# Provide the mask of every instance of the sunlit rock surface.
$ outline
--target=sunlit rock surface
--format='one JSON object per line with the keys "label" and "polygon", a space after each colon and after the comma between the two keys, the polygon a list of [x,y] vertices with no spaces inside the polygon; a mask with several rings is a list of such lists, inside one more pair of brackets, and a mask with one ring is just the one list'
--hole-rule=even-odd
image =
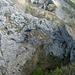
{"label": "sunlit rock surface", "polygon": [[[56,25],[55,23],[48,21],[47,20],[43,18],[44,19],[40,19],[29,14],[25,14],[24,10],[19,5],[15,4],[9,0],[0,0],[0,75],[4,75],[2,74],[9,75],[22,75],[21,72],[20,66],[23,66],[26,62],[27,60],[31,59],[31,58],[36,50],[35,46],[40,45],[43,43],[44,47],[44,49],[47,49],[47,53],[49,52],[54,54],[54,55],[59,57],[62,58],[67,57],[69,53],[70,55],[70,59],[71,61],[75,61],[75,47],[74,49],[75,42],[73,38],[71,36],[66,29],[65,25],[61,26],[60,25]],[[35,35],[35,31],[37,32]],[[38,34],[39,36],[36,35]],[[66,56],[63,56],[64,55]]]}

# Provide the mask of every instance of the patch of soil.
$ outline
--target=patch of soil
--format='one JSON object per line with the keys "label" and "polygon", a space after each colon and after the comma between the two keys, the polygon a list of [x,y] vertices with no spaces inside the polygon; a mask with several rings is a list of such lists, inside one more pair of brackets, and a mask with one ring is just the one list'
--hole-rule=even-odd
{"label": "patch of soil", "polygon": [[34,71],[35,72],[39,69],[37,68],[42,68],[43,72],[44,70],[44,75],[46,75],[46,72],[50,72],[48,71],[53,70],[57,67],[60,67],[61,66],[60,59],[56,56],[55,56],[52,54],[50,54],[46,55],[46,51],[43,49],[44,45],[43,44],[36,46],[36,50],[31,60],[28,60],[24,66],[22,68],[22,72],[23,74],[21,75],[32,75]]}

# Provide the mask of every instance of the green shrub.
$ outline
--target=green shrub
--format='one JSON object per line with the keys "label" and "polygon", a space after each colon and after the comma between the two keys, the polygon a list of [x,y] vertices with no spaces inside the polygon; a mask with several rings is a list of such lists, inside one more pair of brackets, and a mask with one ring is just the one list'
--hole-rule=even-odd
{"label": "green shrub", "polygon": [[45,74],[44,71],[43,72],[41,68],[40,68],[36,71],[38,72],[34,72],[33,75],[71,75],[75,75],[75,62],[72,62],[72,63],[66,66],[64,66],[60,68],[58,67],[54,70],[50,70],[50,73],[49,71]]}
{"label": "green shrub", "polygon": [[61,75],[61,74],[60,70],[62,70],[57,67],[54,71],[50,70],[50,74],[48,75]]}
{"label": "green shrub", "polygon": [[[58,68],[58,67],[53,71],[54,70],[50,70],[50,73],[47,73],[47,75],[61,75],[61,69]],[[36,71],[38,72],[34,72],[33,75],[43,75],[43,72],[41,68],[40,68]]]}
{"label": "green shrub", "polygon": [[41,68],[40,68],[36,71],[38,72],[34,72],[33,75],[43,75],[43,72]]}
{"label": "green shrub", "polygon": [[75,62],[72,62],[72,65],[75,65]]}

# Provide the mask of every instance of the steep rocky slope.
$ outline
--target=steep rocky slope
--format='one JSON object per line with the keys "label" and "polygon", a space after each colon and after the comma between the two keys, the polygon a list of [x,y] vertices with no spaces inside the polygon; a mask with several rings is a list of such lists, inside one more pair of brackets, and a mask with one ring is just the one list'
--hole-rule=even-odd
{"label": "steep rocky slope", "polygon": [[63,20],[67,22],[71,21],[70,22],[72,21],[73,22],[75,23],[75,12],[74,14],[75,11],[70,5],[63,0],[55,0],[57,1],[54,0],[53,1],[57,7],[56,12],[55,12],[58,17]]}
{"label": "steep rocky slope", "polygon": [[[40,18],[33,16],[30,14],[26,14],[24,10],[24,6],[18,2],[18,4],[11,2],[13,1],[7,0],[0,0],[0,75],[22,75],[20,67],[24,65],[25,64],[27,60],[31,59],[31,58],[34,54],[37,49],[37,45],[38,47],[43,44],[43,49],[47,50],[46,51],[46,54],[51,53],[56,56],[60,57],[62,59],[63,57],[63,59],[69,56],[70,56],[69,59],[71,61],[75,61],[75,41],[73,37],[72,39],[72,33],[66,30],[69,30],[65,28],[67,28],[67,24],[66,26],[64,25],[57,25],[51,21],[49,21],[44,18]],[[20,2],[24,4],[24,1],[24,0],[23,1],[23,2]],[[19,4],[21,5],[18,5]]]}

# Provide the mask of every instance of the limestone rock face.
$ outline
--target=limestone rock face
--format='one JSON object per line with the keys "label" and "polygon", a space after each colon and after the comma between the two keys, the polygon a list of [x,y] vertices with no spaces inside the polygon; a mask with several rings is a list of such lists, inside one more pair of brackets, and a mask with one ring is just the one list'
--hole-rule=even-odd
{"label": "limestone rock face", "polygon": [[47,0],[31,0],[32,4],[34,2],[43,3]]}
{"label": "limestone rock face", "polygon": [[47,0],[39,0],[39,3],[43,3]]}
{"label": "limestone rock face", "polygon": [[[10,0],[0,0],[0,75],[4,75],[2,74],[9,75],[23,75],[21,74],[21,70],[20,66],[23,66],[26,62],[27,60],[31,59],[31,58],[33,55],[36,49],[36,46],[39,45],[43,44],[43,48],[46,49],[47,54],[48,53],[52,53],[56,56],[60,57],[61,58],[67,57],[68,55],[69,54],[70,54],[70,58],[68,58],[72,61],[75,61],[75,42],[74,40],[68,32],[64,24],[63,26],[60,25],[56,25],[55,23],[48,21],[47,20],[43,18],[44,19],[40,19],[29,14],[25,14],[24,10],[19,5],[15,4]],[[65,56],[62,55],[64,54]]]}
{"label": "limestone rock face", "polygon": [[32,3],[36,1],[35,0],[31,0]]}
{"label": "limestone rock face", "polygon": [[72,44],[72,48],[70,53],[71,57],[70,55],[70,61],[75,61],[75,40]]}
{"label": "limestone rock face", "polygon": [[29,2],[31,2],[35,4],[41,4],[38,6],[40,6],[44,9],[50,11],[55,10],[56,7],[55,6],[52,0],[29,0]]}
{"label": "limestone rock face", "polygon": [[75,41],[75,27],[74,27],[67,25],[66,24],[66,28],[68,32],[72,37]]}
{"label": "limestone rock face", "polygon": [[53,4],[53,1],[51,0],[29,0],[29,2],[36,3],[37,4],[38,3],[42,4],[43,3],[49,4]]}

